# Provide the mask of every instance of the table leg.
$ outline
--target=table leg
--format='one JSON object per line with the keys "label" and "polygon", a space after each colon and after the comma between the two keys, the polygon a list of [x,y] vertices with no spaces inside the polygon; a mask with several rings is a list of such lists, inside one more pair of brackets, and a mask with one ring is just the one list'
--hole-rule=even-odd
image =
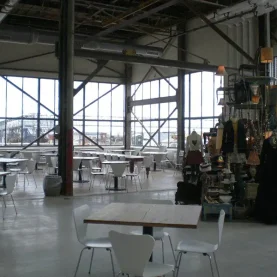
{"label": "table leg", "polygon": [[134,162],[132,159],[129,163],[130,171],[130,173],[133,173],[134,171]]}
{"label": "table leg", "polygon": [[[6,188],[6,175],[4,175],[3,178],[3,188]],[[7,170],[7,164],[5,163],[3,163],[3,171],[6,172]]]}
{"label": "table leg", "polygon": [[80,168],[79,173],[79,182],[82,182],[82,176],[81,172],[82,166],[82,161],[79,166],[79,170]]}
{"label": "table leg", "polygon": [[114,177],[114,189],[115,191],[118,190],[118,177]]}
{"label": "table leg", "polygon": [[[153,236],[153,227],[149,227],[143,226],[143,233],[144,235],[148,235]],[[153,260],[153,252],[149,259],[150,262],[154,261]]]}
{"label": "table leg", "polygon": [[155,159],[154,160],[154,171],[156,171],[157,165]]}
{"label": "table leg", "polygon": [[150,167],[146,167],[146,174],[148,180],[150,169]]}

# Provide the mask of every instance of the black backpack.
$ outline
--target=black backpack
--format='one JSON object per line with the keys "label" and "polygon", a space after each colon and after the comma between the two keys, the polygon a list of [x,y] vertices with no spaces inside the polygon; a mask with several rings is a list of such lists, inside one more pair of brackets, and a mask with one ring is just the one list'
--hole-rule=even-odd
{"label": "black backpack", "polygon": [[234,85],[234,101],[236,104],[240,104],[248,102],[251,98],[251,91],[249,83],[243,80],[242,80],[238,82]]}

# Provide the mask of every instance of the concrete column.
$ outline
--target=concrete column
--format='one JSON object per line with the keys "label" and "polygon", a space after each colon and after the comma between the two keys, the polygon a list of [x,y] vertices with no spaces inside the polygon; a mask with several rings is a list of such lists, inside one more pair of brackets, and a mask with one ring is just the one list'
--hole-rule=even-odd
{"label": "concrete column", "polygon": [[59,174],[62,178],[63,181],[62,190],[63,195],[73,196],[73,159],[72,161],[73,153],[73,85],[74,79],[73,70],[74,48],[74,8],[75,0],[61,0],[60,26],[60,30],[58,48],[57,50],[59,58],[59,122],[60,128],[59,151]]}
{"label": "concrete column", "polygon": [[[178,136],[177,145],[177,151],[178,155],[177,156],[179,155],[180,150],[184,150],[185,146],[184,143],[185,137],[184,112],[185,90],[185,85],[184,83],[185,79],[184,74],[185,76],[185,71],[183,70],[178,70],[178,89],[176,93],[177,93],[177,114],[178,118],[177,119],[177,138]],[[186,45],[185,36],[179,36],[178,39],[178,60],[182,61],[186,61],[186,56],[185,52],[180,50],[179,48],[186,49]]]}
{"label": "concrete column", "polygon": [[132,139],[131,130],[131,110],[132,112],[131,103],[131,94],[132,74],[132,65],[130,64],[125,64],[125,74],[126,78],[125,87],[125,112],[124,131],[124,143],[125,149],[130,149],[131,145],[131,137]]}

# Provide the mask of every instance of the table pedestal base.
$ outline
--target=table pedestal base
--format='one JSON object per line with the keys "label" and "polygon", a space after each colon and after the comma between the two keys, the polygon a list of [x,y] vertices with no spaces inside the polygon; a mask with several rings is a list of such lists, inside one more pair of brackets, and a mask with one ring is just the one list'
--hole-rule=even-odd
{"label": "table pedestal base", "polygon": [[[143,235],[149,235],[153,237],[153,227],[149,227],[143,226]],[[153,254],[152,254],[149,259],[150,262],[152,262],[153,258]]]}

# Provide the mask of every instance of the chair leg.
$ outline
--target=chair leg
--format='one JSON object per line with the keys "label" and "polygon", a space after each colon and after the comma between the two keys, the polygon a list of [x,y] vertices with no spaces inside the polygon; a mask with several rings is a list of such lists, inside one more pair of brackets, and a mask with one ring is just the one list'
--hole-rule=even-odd
{"label": "chair leg", "polygon": [[4,221],[4,219],[6,206],[4,198],[4,195],[2,198],[3,202],[2,207],[2,215]]}
{"label": "chair leg", "polygon": [[113,259],[112,250],[111,249],[107,249],[110,253],[111,262],[112,266],[113,277],[115,277],[116,276],[115,271]]}
{"label": "chair leg", "polygon": [[37,188],[37,185],[34,175],[32,174],[36,188]]}
{"label": "chair leg", "polygon": [[175,277],[178,277],[180,265],[181,264],[181,260],[183,252],[179,252],[177,256],[175,268],[176,273],[175,271]]}
{"label": "chair leg", "polygon": [[94,254],[94,248],[92,248],[92,253],[90,263],[89,272],[87,273],[91,274],[91,268]]}
{"label": "chair leg", "polygon": [[161,240],[162,246],[162,257],[163,265],[165,263],[165,259],[164,250],[164,243],[163,239]]}
{"label": "chair leg", "polygon": [[138,178],[141,190],[142,190],[142,186],[141,181],[139,175]]}
{"label": "chair leg", "polygon": [[214,277],[214,272],[212,263],[212,259],[210,255],[205,253],[204,256],[208,256],[210,263],[211,270],[212,276],[213,277]]}
{"label": "chair leg", "polygon": [[75,272],[74,277],[76,277],[78,270],[82,255],[84,250],[88,248],[86,247],[82,249],[80,253],[78,261]]}
{"label": "chair leg", "polygon": [[14,200],[12,195],[10,195],[13,203],[16,214],[17,216],[17,210],[15,205]]}
{"label": "chair leg", "polygon": [[213,253],[213,255],[216,267],[218,277],[220,277],[220,275],[219,271],[216,257],[215,253]]}
{"label": "chair leg", "polygon": [[174,250],[172,242],[170,235],[168,236],[171,247],[172,252],[174,260],[175,263],[176,261],[176,259]]}

